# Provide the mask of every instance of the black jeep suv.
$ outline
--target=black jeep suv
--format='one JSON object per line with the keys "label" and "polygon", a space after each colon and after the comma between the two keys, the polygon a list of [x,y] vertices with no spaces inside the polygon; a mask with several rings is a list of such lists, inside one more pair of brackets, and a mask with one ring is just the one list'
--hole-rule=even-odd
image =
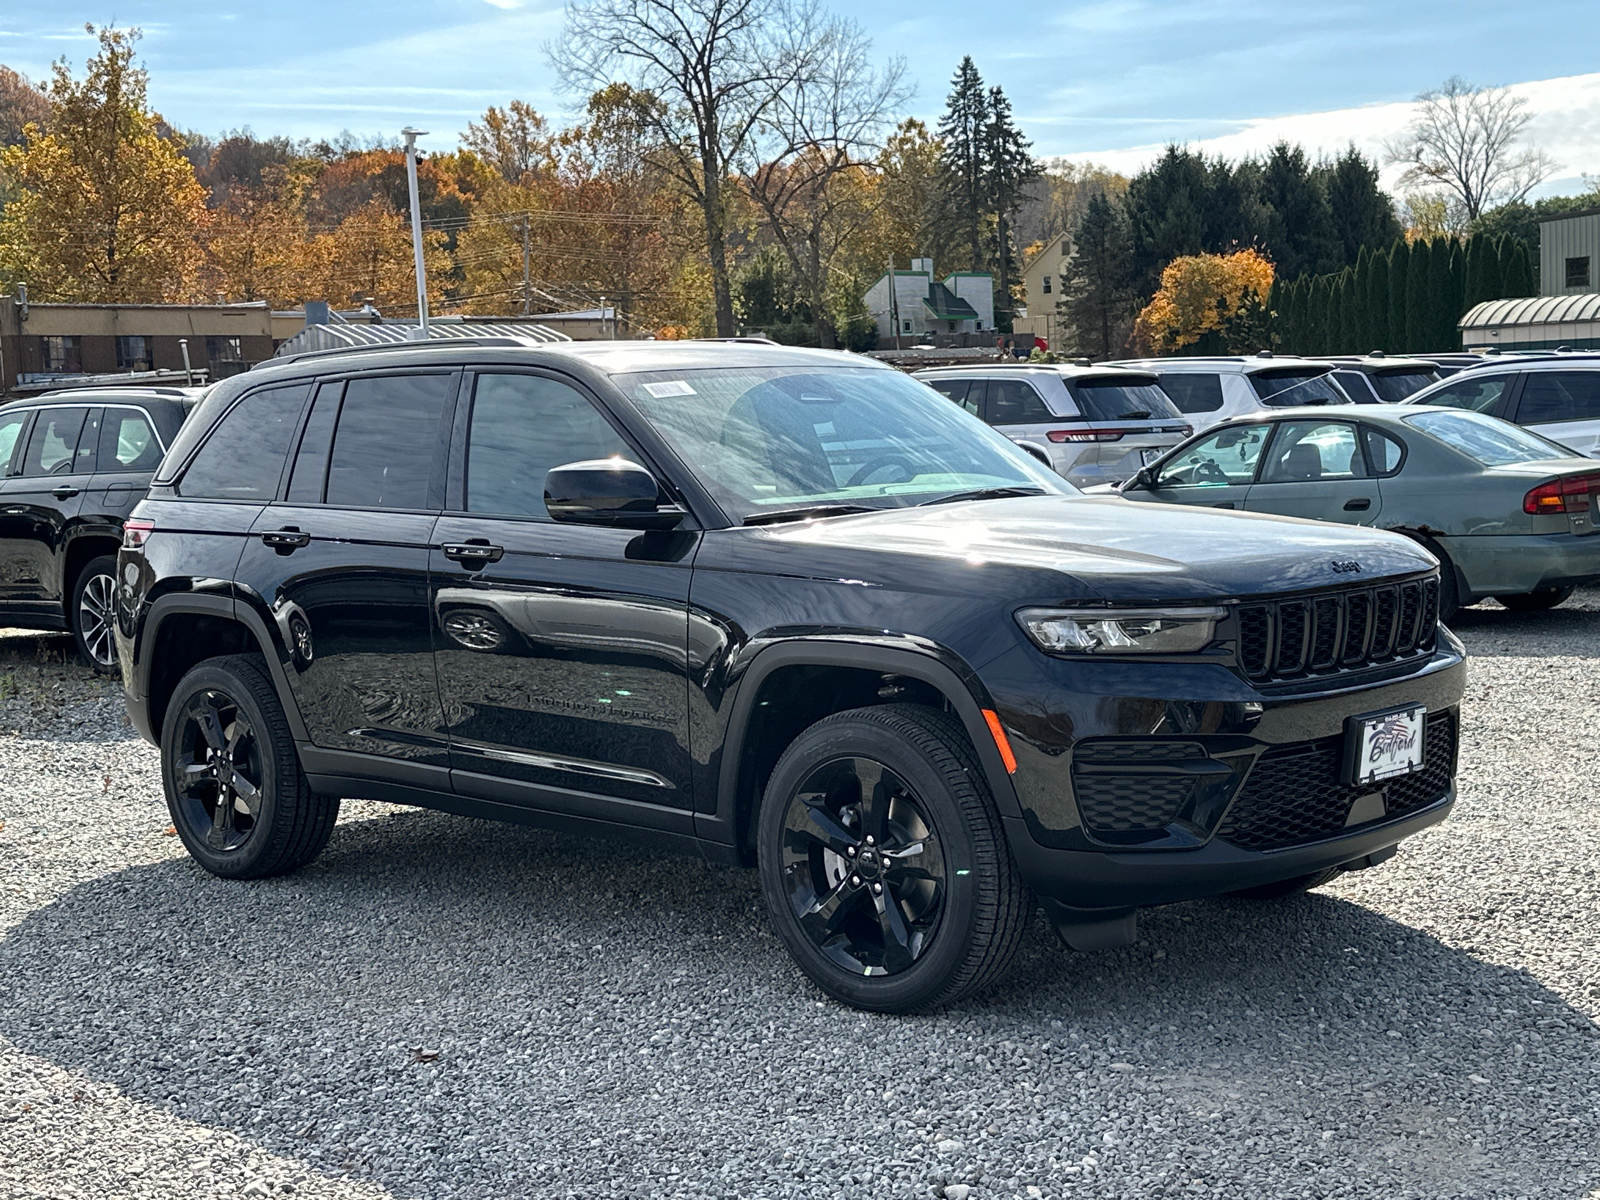
{"label": "black jeep suv", "polygon": [[926,1009],[994,981],[1008,964],[1037,897],[1070,946],[1113,946],[1133,936],[1135,908],[1228,891],[1278,896],[1384,860],[1400,840],[1442,819],[1452,804],[1463,649],[1437,622],[1437,564],[1407,538],[1366,529],[1085,497],[986,425],[900,372],[842,353],[718,343],[589,343],[549,347],[489,339],[298,356],[221,382],[178,438],[124,533],[117,634],[131,720],[159,749],[174,824],[192,856],[218,876],[259,877],[303,866],[326,844],[342,797],[370,798],[646,841],[757,868],[776,930],[808,975],[836,998],[877,1010]]}
{"label": "black jeep suv", "polygon": [[112,624],[115,557],[122,538],[121,523],[144,494],[167,445],[172,442],[201,390],[121,388],[65,391],[0,408],[0,625],[72,632],[82,659],[101,673],[115,670]]}

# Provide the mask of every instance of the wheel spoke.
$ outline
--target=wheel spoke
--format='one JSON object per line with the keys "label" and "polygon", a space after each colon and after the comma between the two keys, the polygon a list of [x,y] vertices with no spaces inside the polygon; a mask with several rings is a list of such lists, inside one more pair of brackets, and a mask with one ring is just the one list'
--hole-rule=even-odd
{"label": "wheel spoke", "polygon": [[235,798],[235,807],[253,817],[259,814],[261,796],[259,789],[238,770],[234,769],[231,775],[229,787]]}
{"label": "wheel spoke", "polygon": [[860,890],[841,883],[825,896],[815,899],[813,903],[799,914],[800,925],[819,947],[836,935],[840,926],[861,894]]}
{"label": "wheel spoke", "polygon": [[886,833],[891,796],[885,769],[879,764],[868,759],[856,759],[855,764],[856,774],[860,787],[861,830],[863,835],[871,835],[879,844],[883,841]]}
{"label": "wheel spoke", "polygon": [[198,785],[216,782],[209,763],[194,759],[177,764],[176,780],[179,789],[186,794]]}
{"label": "wheel spoke", "polygon": [[840,823],[838,819],[819,802],[803,796],[797,804],[801,821],[797,827],[793,826],[788,830],[790,848],[804,854],[809,848],[809,843],[819,843],[838,854],[844,854],[847,848],[854,845],[858,839]]}
{"label": "wheel spoke", "polygon": [[886,874],[891,878],[909,878],[939,880],[943,878],[943,855],[937,837],[930,832],[906,844],[893,844],[882,852]]}
{"label": "wheel spoke", "polygon": [[889,892],[885,891],[873,896],[883,937],[885,970],[891,974],[903,970],[911,965],[915,956],[910,944],[911,936],[898,903]]}
{"label": "wheel spoke", "polygon": [[208,746],[213,750],[223,751],[226,742],[219,709],[214,698],[208,696],[196,718],[198,726]]}
{"label": "wheel spoke", "polygon": [[225,850],[229,841],[234,832],[234,796],[230,787],[225,784],[220,787],[213,815],[212,825],[207,835],[207,843],[213,850]]}

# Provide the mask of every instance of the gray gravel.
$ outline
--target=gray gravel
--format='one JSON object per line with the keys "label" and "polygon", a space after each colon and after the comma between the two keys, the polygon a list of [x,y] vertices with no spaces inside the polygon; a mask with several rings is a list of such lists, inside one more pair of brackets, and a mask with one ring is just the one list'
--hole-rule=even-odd
{"label": "gray gravel", "polygon": [[1145,914],[1135,948],[1068,955],[1039,923],[1003,991],[931,1019],[868,1017],[822,1001],[789,964],[766,926],[754,876],[624,847],[369,803],[349,804],[325,856],[295,878],[246,884],[215,881],[184,858],[159,797],[154,755],[123,723],[117,690],[65,662],[62,639],[0,635],[0,1196],[661,1197],[1575,1197],[1600,1198],[1600,595],[1591,590],[1553,613],[1518,616],[1488,604],[1457,621],[1475,656],[1466,707],[1462,799],[1451,822],[1413,841],[1389,864],[1288,902],[1195,902]]}

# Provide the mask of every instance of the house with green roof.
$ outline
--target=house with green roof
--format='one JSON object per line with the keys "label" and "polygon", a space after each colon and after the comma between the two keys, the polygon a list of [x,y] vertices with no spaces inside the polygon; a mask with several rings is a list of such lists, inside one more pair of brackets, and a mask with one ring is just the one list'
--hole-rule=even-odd
{"label": "house with green roof", "polygon": [[994,329],[992,276],[985,272],[954,272],[940,280],[935,278],[932,258],[911,259],[910,270],[896,269],[880,277],[866,292],[865,305],[877,323],[879,337],[921,338],[942,335],[983,333]]}

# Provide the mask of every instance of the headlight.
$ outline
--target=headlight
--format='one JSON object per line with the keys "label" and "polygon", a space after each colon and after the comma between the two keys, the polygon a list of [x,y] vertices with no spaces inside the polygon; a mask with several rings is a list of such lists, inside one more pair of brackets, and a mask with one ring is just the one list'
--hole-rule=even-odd
{"label": "headlight", "polygon": [[1072,655],[1176,654],[1199,651],[1212,640],[1217,622],[1226,614],[1222,607],[1196,607],[1188,608],[1094,609],[1023,609],[1015,616],[1033,641],[1047,652]]}

